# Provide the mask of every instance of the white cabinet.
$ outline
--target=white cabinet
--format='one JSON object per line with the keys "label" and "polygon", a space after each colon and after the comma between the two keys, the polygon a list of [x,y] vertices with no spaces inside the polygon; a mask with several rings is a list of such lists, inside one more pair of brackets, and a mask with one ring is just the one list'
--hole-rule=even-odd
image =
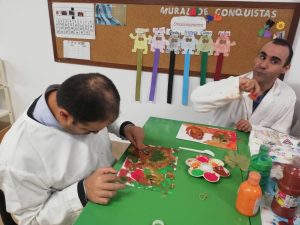
{"label": "white cabinet", "polygon": [[5,69],[3,60],[0,59],[0,143],[2,139],[2,138],[5,133],[9,128],[14,121],[14,118],[12,108],[11,100],[9,90],[7,83]]}

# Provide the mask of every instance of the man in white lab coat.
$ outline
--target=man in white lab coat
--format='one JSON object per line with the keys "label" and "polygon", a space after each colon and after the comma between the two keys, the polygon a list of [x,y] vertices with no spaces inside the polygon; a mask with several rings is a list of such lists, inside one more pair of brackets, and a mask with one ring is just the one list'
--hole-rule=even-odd
{"label": "man in white lab coat", "polygon": [[218,81],[207,83],[206,85],[197,87],[191,94],[191,100],[193,103],[196,111],[203,112],[215,111],[213,117],[209,124],[214,125],[228,127],[236,127],[239,131],[250,132],[253,126],[260,126],[270,128],[285,133],[289,133],[291,128],[296,98],[295,92],[288,85],[281,81],[278,77],[286,72],[290,67],[290,63],[293,55],[293,51],[290,45],[286,40],[280,39],[274,39],[263,46],[257,57],[255,58],[253,71],[237,77],[231,77]]}
{"label": "man in white lab coat", "polygon": [[111,151],[111,144],[108,134],[108,130],[131,141],[138,148],[142,148],[144,135],[142,128],[134,126],[131,122],[122,120],[119,115],[120,96],[112,81],[99,73],[81,74],[70,77],[60,85],[51,85],[43,95],[36,99],[26,111],[13,125],[4,138],[0,146],[0,188],[5,192],[7,211],[13,213],[21,225],[29,224],[36,225],[72,224],[88,201],[106,205],[119,189],[125,188],[123,184],[119,183],[116,174],[116,170],[111,167],[114,161]]}

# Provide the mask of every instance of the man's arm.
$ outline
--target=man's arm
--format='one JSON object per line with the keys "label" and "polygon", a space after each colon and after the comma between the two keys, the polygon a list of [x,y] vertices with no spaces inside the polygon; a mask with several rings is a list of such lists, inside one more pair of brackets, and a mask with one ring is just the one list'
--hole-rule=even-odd
{"label": "man's arm", "polygon": [[[81,212],[83,207],[82,203],[79,197],[78,183],[73,184],[62,190],[52,190],[46,187],[44,183],[33,174],[26,173],[21,171],[16,171],[6,178],[5,187],[5,193],[7,204],[7,210],[12,213],[21,224],[28,225],[39,225],[68,224],[72,224]],[[102,168],[97,170],[92,174],[86,178],[84,183],[86,192],[86,200],[101,204],[107,204],[117,191],[117,190],[125,188],[124,184],[119,184],[116,175],[116,171],[112,168]]]}
{"label": "man's arm", "polygon": [[280,119],[276,120],[276,122],[270,127],[273,129],[283,133],[289,134],[291,129],[292,123],[295,107],[296,100],[296,96],[290,96],[290,100],[286,99],[287,102],[285,103],[289,103],[287,106],[281,109],[282,113]]}
{"label": "man's arm", "polygon": [[205,85],[197,87],[192,93],[190,98],[193,103],[195,110],[201,112],[208,112],[216,109],[223,106],[236,99],[240,97],[239,82],[239,77],[229,77],[229,78],[214,82],[210,82]]}
{"label": "man's arm", "polygon": [[260,88],[256,80],[247,78],[247,74],[237,77],[231,77],[219,81],[211,82],[207,83],[206,85],[197,87],[191,94],[191,100],[193,103],[196,111],[203,112],[208,112],[214,110],[223,106],[241,97],[243,92],[248,92],[255,96],[260,95]]}
{"label": "man's arm", "polygon": [[119,137],[123,137],[130,141],[136,148],[140,149],[144,147],[143,141],[144,139],[144,132],[143,128],[136,126],[131,122],[126,120],[120,115],[112,124],[108,126],[108,131],[113,133],[117,135]]}
{"label": "man's arm", "polygon": [[55,190],[49,189],[45,183],[34,174],[32,174],[22,171],[7,171],[3,185],[7,206],[7,211],[13,214],[20,223],[24,225],[37,225],[44,224],[42,225],[63,224],[72,224],[81,211],[83,207],[79,199],[77,191],[77,183],[73,184],[62,190]]}

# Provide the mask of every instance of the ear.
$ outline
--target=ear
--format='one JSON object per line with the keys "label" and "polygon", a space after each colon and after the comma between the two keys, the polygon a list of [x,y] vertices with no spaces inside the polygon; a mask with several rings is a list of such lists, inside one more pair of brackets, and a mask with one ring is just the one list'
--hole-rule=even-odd
{"label": "ear", "polygon": [[285,74],[290,68],[290,64],[287,65],[282,68],[282,69],[283,72],[281,72]]}
{"label": "ear", "polygon": [[60,108],[59,111],[59,122],[65,124],[72,124],[73,122],[73,116],[66,110],[62,108]]}

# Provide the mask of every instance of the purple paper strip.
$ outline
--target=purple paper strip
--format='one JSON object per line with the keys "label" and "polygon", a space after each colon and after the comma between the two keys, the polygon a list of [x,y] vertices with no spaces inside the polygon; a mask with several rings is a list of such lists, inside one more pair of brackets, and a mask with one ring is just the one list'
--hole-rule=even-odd
{"label": "purple paper strip", "polygon": [[159,49],[155,49],[154,58],[153,68],[152,73],[152,77],[150,90],[149,101],[154,101],[155,92],[156,88],[157,78],[158,65],[159,63],[160,51]]}

